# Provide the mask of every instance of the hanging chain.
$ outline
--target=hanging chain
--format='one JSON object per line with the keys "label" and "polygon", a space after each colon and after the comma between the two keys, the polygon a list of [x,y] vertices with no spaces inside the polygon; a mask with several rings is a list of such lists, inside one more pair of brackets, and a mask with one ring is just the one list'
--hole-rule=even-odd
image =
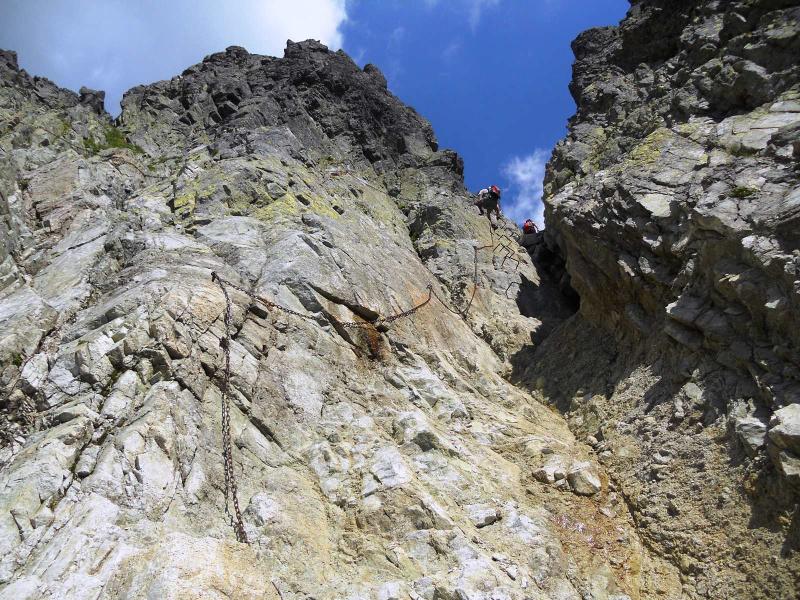
{"label": "hanging chain", "polygon": [[[331,316],[340,326],[347,328],[372,328],[378,325],[391,323],[403,318],[409,317],[428,304],[435,295],[431,284],[426,287],[428,291],[428,297],[420,303],[405,311],[385,317],[379,317],[371,320],[357,321],[342,321]],[[243,293],[255,302],[260,303],[270,309],[275,309],[284,313],[309,321],[317,321],[314,316],[293,310],[278,304],[266,298],[257,295],[249,291],[242,287],[220,277],[217,273],[212,272],[212,279],[216,281],[223,287],[229,287]]]}
{"label": "hanging chain", "polygon": [[[220,343],[224,351],[225,363],[223,376],[221,405],[222,413],[222,443],[225,483],[225,509],[238,542],[249,544],[238,501],[238,489],[233,462],[231,438],[230,397],[230,373],[231,331],[233,318],[232,303],[227,288],[239,291],[255,302],[287,314],[309,321],[317,321],[314,316],[290,309],[252,292],[219,276],[216,272],[212,271],[211,278],[221,289],[226,303],[224,315],[224,333]],[[478,251],[488,248],[495,250],[493,234],[490,230],[491,244],[484,246],[474,246],[473,290],[466,305],[462,310],[455,310],[435,292],[432,283],[427,286],[428,295],[425,300],[407,310],[389,316],[360,321],[341,321],[330,315],[343,328],[373,328],[378,325],[391,323],[411,316],[431,302],[433,297],[450,312],[465,319],[470,309],[479,286],[478,267]]]}
{"label": "hanging chain", "polygon": [[[232,324],[232,304],[226,288],[222,281],[212,271],[212,281],[216,280],[222,290],[226,304],[224,316],[224,333],[220,344],[223,348],[225,360],[221,404],[222,410],[222,443],[225,485],[225,509],[238,541],[246,544],[249,543],[244,526],[238,500],[238,488],[233,465],[230,424],[230,399],[229,395],[230,375],[230,363],[231,339],[230,332]],[[233,508],[233,515],[230,509],[231,504]]]}

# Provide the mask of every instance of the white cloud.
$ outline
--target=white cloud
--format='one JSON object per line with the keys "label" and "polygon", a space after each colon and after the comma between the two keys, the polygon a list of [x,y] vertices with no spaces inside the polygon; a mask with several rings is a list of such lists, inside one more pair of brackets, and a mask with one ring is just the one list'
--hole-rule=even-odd
{"label": "white cloud", "polygon": [[533,219],[541,228],[544,224],[542,197],[545,166],[549,156],[549,151],[542,149],[536,149],[530,155],[519,157],[513,157],[503,168],[503,172],[509,183],[504,194],[503,210],[507,216],[520,223],[529,218]]}
{"label": "white cloud", "polygon": [[27,0],[16,2],[0,1],[0,47],[17,49],[21,65],[32,73],[49,77],[59,84],[75,90],[84,84],[107,91],[107,109],[115,113],[122,93],[130,87],[174,76],[211,53],[221,51],[231,45],[239,45],[256,54],[282,55],[287,40],[318,39],[332,49],[339,49],[343,42],[341,28],[347,19],[346,0],[210,0],[167,0],[129,2],[101,0],[82,0],[78,9],[73,2],[54,2],[50,0]]}
{"label": "white cloud", "polygon": [[396,44],[400,43],[403,39],[405,35],[406,31],[404,27],[398,26],[393,30],[389,36],[389,44]]}
{"label": "white cloud", "polygon": [[351,51],[350,55],[354,62],[359,65],[363,67],[365,64],[366,48],[362,47],[358,47],[355,51]]}
{"label": "white cloud", "polygon": [[447,45],[441,54],[442,60],[446,63],[452,63],[452,62],[460,51],[462,46],[460,40],[455,40]]}
{"label": "white cloud", "polygon": [[496,6],[500,0],[469,0],[469,23],[472,30],[475,31],[478,27],[484,9]]}
{"label": "white cloud", "polygon": [[[234,12],[238,14],[233,23],[234,27],[231,33],[236,32],[236,28],[243,28],[246,38],[242,44],[252,52],[272,54],[281,54],[288,38],[297,41],[310,38],[317,39],[333,49],[341,48],[343,39],[340,28],[347,18],[345,0],[294,0],[290,3],[283,0],[240,0],[239,3],[220,3],[222,7],[238,4],[245,5],[233,11],[218,10],[222,12]],[[252,19],[253,12],[257,18]]]}

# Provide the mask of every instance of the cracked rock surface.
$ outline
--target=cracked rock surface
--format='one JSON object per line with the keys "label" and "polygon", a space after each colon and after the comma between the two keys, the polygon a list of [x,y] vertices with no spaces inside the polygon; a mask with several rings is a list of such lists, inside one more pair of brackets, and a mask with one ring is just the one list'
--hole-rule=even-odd
{"label": "cracked rock surface", "polygon": [[[0,464],[0,599],[67,598],[636,598],[645,597],[666,566],[643,547],[628,512],[590,447],[574,438],[563,418],[508,381],[512,356],[574,312],[514,241],[519,230],[509,221],[492,233],[464,188],[461,159],[452,151],[439,150],[429,124],[390,94],[377,67],[358,68],[347,56],[313,42],[290,43],[283,58],[261,57],[232,46],[170,80],[128,91],[116,121],[101,110],[102,93],[86,89],[77,95],[19,70],[13,52],[0,53],[0,212],[5,223],[0,246],[0,350],[3,434]],[[212,272],[231,282],[230,383],[233,466],[248,544],[237,542],[225,511],[221,426],[225,297]],[[590,477],[551,485],[533,476],[555,454]],[[435,297],[411,316],[376,328],[368,323],[425,302],[429,285]],[[238,287],[298,313],[268,309]]]}
{"label": "cracked rock surface", "polygon": [[[77,598],[238,598],[389,600],[791,598],[800,592],[798,345],[797,133],[800,116],[797,3],[783,0],[669,2],[640,0],[619,27],[587,31],[576,39],[572,91],[579,109],[547,168],[547,229],[518,245],[518,227],[504,219],[492,232],[463,185],[463,162],[454,151],[439,148],[429,123],[388,92],[383,75],[313,41],[289,43],[281,59],[229,47],[172,79],[129,90],[116,120],[102,110],[103,92],[83,88],[78,95],[19,69],[14,52],[0,51],[0,438],[0,599]],[[221,412],[227,346],[229,354],[233,470],[248,544],[238,542],[226,513]],[[225,332],[226,295],[211,273],[230,283],[231,323]],[[376,321],[418,307],[414,313],[390,323]]]}
{"label": "cracked rock surface", "polygon": [[[621,25],[584,31],[572,44],[576,59],[570,89],[578,107],[566,136],[554,150],[545,178],[546,232],[532,253],[580,297],[580,310],[537,347],[513,356],[515,381],[533,391],[535,397],[561,409],[576,435],[590,444],[625,498],[645,546],[677,567],[679,590],[662,590],[656,597],[717,598],[788,598],[800,595],[800,514],[798,510],[800,371],[800,82],[800,4],[791,0],[712,1],[683,2],[635,0]],[[538,477],[552,480],[562,465],[551,461]]]}

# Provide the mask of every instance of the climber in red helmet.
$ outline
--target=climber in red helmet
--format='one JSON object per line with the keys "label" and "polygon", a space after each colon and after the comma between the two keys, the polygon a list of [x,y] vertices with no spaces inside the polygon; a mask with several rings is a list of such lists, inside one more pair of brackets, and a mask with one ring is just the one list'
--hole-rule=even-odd
{"label": "climber in red helmet", "polygon": [[492,223],[491,214],[493,211],[496,215],[496,220],[499,220],[501,214],[500,203],[501,190],[497,185],[492,185],[488,188],[482,189],[478,194],[475,204],[479,209],[481,216],[486,210],[486,215],[492,227],[496,229],[496,224]]}
{"label": "climber in red helmet", "polygon": [[534,221],[528,218],[523,225],[523,234],[533,234],[538,232],[538,228]]}

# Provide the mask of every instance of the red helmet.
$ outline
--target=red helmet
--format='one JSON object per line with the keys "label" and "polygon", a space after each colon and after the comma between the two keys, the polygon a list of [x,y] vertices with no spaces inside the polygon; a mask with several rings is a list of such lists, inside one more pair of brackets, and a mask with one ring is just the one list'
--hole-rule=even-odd
{"label": "red helmet", "polygon": [[498,196],[500,196],[501,192],[500,188],[498,186],[494,185],[492,185],[489,190]]}

